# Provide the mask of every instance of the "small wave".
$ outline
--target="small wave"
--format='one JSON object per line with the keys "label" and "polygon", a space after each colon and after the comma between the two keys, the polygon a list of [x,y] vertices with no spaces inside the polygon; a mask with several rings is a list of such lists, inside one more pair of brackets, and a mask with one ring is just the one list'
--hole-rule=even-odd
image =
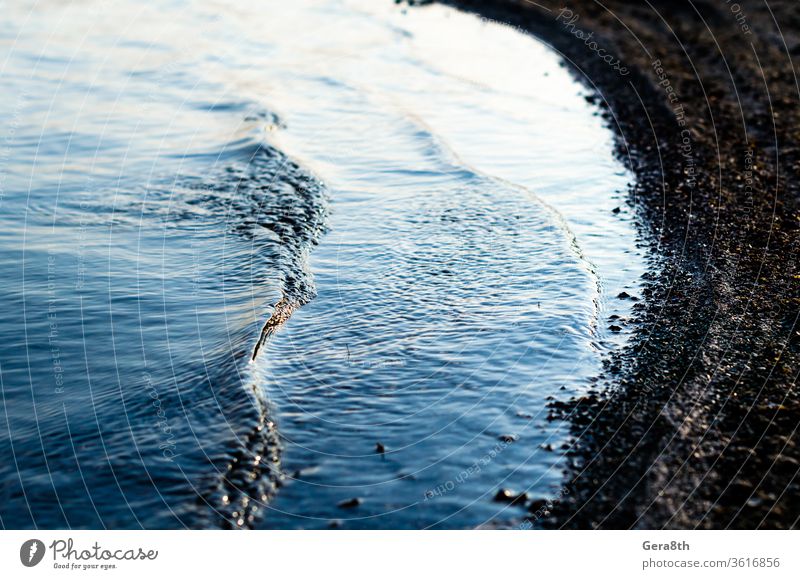
{"label": "small wave", "polygon": [[[263,344],[291,315],[294,310],[311,300],[315,294],[313,278],[307,266],[307,256],[325,231],[328,208],[328,196],[323,184],[301,167],[274,148],[264,145],[243,144],[232,148],[245,160],[226,165],[220,175],[194,180],[184,191],[186,204],[192,208],[201,207],[203,211],[211,211],[224,219],[228,230],[253,240],[255,251],[269,256],[268,262],[280,272],[281,299],[271,307],[271,313],[258,335],[246,337],[251,344],[251,356],[239,360],[240,366],[255,361]],[[255,425],[237,441],[236,446],[207,497],[212,506],[224,518],[224,525],[250,526],[280,486],[282,477],[280,466],[281,449],[275,424],[271,418],[268,397],[250,369],[242,369],[245,380],[242,386],[252,398],[257,415]],[[191,216],[191,208],[183,211]]]}

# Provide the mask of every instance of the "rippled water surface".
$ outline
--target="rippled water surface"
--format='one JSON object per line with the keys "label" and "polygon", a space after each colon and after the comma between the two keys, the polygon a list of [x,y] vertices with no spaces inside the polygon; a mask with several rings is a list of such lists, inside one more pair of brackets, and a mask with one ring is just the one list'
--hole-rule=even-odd
{"label": "rippled water surface", "polygon": [[612,156],[610,132],[555,54],[536,40],[509,28],[438,6],[404,9],[387,0],[262,2],[257,9],[234,3],[15,3],[0,28],[2,151],[0,158],[0,288],[6,312],[0,326],[0,454],[0,516],[5,527],[229,527],[460,528],[514,522],[524,510],[492,499],[500,487],[542,498],[559,494],[564,426],[546,419],[548,397],[565,398],[586,389],[601,370],[602,355],[623,340],[630,301],[615,298],[622,290],[634,294],[642,267],[628,205],[621,199],[629,176]]}

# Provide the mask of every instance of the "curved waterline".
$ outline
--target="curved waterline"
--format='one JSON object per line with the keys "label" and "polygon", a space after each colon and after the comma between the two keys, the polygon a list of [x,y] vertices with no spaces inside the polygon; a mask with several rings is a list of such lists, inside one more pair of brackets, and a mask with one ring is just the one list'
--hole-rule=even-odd
{"label": "curved waterline", "polygon": [[[47,48],[33,36],[14,46],[7,76],[21,108],[17,160],[8,163],[5,236],[0,248],[5,298],[13,306],[3,337],[3,391],[9,412],[0,444],[27,466],[1,473],[12,502],[8,516],[26,526],[81,527],[353,526],[396,527],[470,527],[520,516],[520,508],[491,501],[499,486],[551,497],[560,486],[562,427],[547,420],[546,400],[583,391],[600,370],[603,353],[625,337],[607,329],[604,316],[624,317],[630,304],[613,298],[623,287],[633,294],[638,273],[634,229],[620,195],[628,176],[612,158],[609,133],[554,54],[531,37],[438,6],[405,11],[390,2],[313,0],[299,4],[271,3],[255,14],[233,3],[216,18],[169,3],[157,9],[122,3],[90,17],[66,5],[38,15],[43,35],[69,23],[75,34],[59,34]],[[124,38],[108,37],[106,19],[135,23]],[[75,59],[46,58],[49,50]],[[22,233],[13,216],[26,215]]]}

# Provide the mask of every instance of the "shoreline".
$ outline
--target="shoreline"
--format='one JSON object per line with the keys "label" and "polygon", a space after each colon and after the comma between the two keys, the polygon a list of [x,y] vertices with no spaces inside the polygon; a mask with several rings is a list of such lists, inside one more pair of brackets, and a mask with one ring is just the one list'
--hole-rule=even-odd
{"label": "shoreline", "polygon": [[567,451],[569,493],[535,522],[550,528],[796,528],[800,509],[792,501],[800,492],[800,451],[796,443],[800,401],[794,384],[800,368],[800,337],[797,326],[799,295],[800,184],[792,179],[800,167],[800,100],[795,66],[800,65],[800,18],[788,0],[769,3],[656,0],[641,2],[575,0],[566,6],[550,0],[535,3],[518,0],[446,0],[442,2],[533,34],[561,53],[575,75],[596,94],[596,101],[616,137],[616,153],[636,175],[628,196],[643,222],[642,236],[649,240],[652,265],[631,324],[637,329],[629,345],[608,358],[595,390],[580,398],[552,403],[550,418],[568,420],[574,441]]}

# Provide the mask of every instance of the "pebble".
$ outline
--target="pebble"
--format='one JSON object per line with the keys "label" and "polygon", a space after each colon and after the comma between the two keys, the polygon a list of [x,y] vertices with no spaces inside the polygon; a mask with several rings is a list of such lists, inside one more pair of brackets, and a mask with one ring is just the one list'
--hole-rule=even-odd
{"label": "pebble", "polygon": [[526,493],[517,493],[507,488],[503,488],[498,490],[494,498],[494,501],[499,502],[503,502],[516,505],[516,504],[525,503],[528,497]]}
{"label": "pebble", "polygon": [[336,505],[340,508],[345,509],[355,508],[361,505],[363,501],[361,498],[356,497],[342,501]]}

